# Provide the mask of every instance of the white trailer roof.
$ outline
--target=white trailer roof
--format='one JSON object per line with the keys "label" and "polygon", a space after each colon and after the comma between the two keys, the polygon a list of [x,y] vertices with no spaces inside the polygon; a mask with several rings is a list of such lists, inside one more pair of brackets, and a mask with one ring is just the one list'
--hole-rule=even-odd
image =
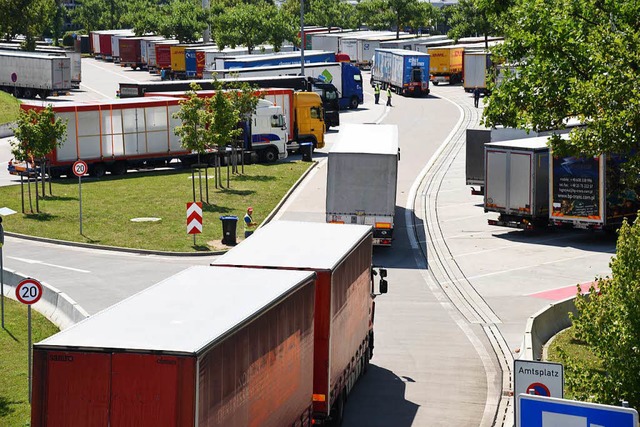
{"label": "white trailer roof", "polygon": [[398,139],[398,129],[396,125],[355,124],[341,124],[337,140],[330,149],[329,153],[353,153],[376,154],[386,154],[397,155],[399,146]]}
{"label": "white trailer roof", "polygon": [[196,354],[223,338],[230,332],[271,306],[313,276],[312,272],[288,270],[276,270],[197,266],[187,269],[158,283],[119,303],[102,311],[63,331],[37,344],[42,347],[63,347],[95,349],[118,349]]}
{"label": "white trailer roof", "polygon": [[259,229],[249,238],[216,260],[213,264],[225,264],[255,266],[303,268],[319,270],[330,270],[339,265],[345,254],[353,248],[371,232],[371,226],[287,221],[274,221]]}
{"label": "white trailer roof", "polygon": [[548,136],[543,136],[541,137],[536,137],[510,140],[488,143],[485,144],[485,147],[494,148],[508,148],[517,149],[534,150],[547,149],[549,145],[547,145],[549,138]]}

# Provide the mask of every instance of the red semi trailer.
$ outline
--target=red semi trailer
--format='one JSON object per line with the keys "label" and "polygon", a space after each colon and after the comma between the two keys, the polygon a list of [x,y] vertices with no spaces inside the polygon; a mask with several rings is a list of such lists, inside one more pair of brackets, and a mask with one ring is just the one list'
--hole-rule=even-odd
{"label": "red semi trailer", "polygon": [[35,345],[31,427],[101,426],[174,427],[252,427],[311,426],[315,273],[302,271],[264,270],[197,266],[173,276]]}
{"label": "red semi trailer", "polygon": [[314,366],[313,377],[313,407],[314,425],[321,425],[330,421],[340,424],[346,398],[360,375],[366,370],[373,351],[374,297],[378,295],[374,291],[373,275],[380,274],[379,293],[387,293],[386,270],[374,271],[372,264],[373,234],[371,226],[281,221],[272,222],[256,231],[252,236],[217,259],[213,265],[261,268],[263,272],[272,269],[316,271]]}
{"label": "red semi trailer", "polygon": [[130,67],[134,70],[141,68],[146,67],[146,63],[142,62],[141,44],[145,39],[142,37],[130,37],[119,39],[120,66],[125,67]]}

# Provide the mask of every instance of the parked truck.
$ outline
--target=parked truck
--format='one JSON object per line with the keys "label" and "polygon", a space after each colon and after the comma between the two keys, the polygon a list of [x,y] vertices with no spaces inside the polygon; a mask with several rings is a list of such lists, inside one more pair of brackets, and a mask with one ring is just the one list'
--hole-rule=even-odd
{"label": "parked truck", "polygon": [[[373,234],[370,226],[274,221],[260,228],[249,238],[217,259],[213,265],[257,268],[262,271],[277,269],[312,271],[316,273],[315,327],[314,334],[313,407],[314,425],[322,425],[330,421],[340,426],[345,403],[356,381],[367,369],[374,347],[374,321],[375,303],[374,275],[380,276],[379,294],[387,292],[386,270],[375,271],[372,264]],[[263,286],[270,287],[270,282],[262,279]]]}
{"label": "parked truck", "polygon": [[430,91],[429,86],[429,76],[430,58],[428,54],[400,49],[376,49],[372,68],[371,81],[371,85],[380,84],[384,89],[390,88],[397,93],[404,95],[421,96],[428,95]]}
{"label": "parked truck", "polygon": [[[323,99],[336,96],[335,100],[339,109],[356,108],[363,103],[363,94],[362,73],[357,67],[345,62],[315,63],[305,64],[304,75],[315,79],[318,89],[323,89],[324,85],[334,85],[338,93],[324,94]],[[237,77],[241,78],[252,77],[262,77],[292,75],[299,75],[301,71],[300,63],[287,65],[223,70],[205,70],[204,75],[205,79],[214,77],[221,78],[228,78]],[[339,121],[336,110],[336,117],[337,123],[327,117],[330,126],[339,126]]]}
{"label": "parked truck", "polygon": [[550,219],[555,226],[568,226],[585,229],[614,231],[620,227],[624,218],[634,221],[640,208],[640,187],[624,184],[625,164],[626,160],[623,156],[607,154],[596,156],[568,157],[552,156],[550,172],[551,198]]}
{"label": "parked truck", "polygon": [[[229,56],[222,59],[221,69],[229,70],[237,68],[249,68],[269,66],[294,65],[299,65],[301,61],[301,51],[293,52],[280,52],[268,54],[259,54],[247,55]],[[305,64],[332,62],[336,62],[336,56],[334,52],[313,50],[304,51]]]}
{"label": "parked truck", "polygon": [[373,245],[391,246],[393,237],[396,200],[399,154],[398,131],[395,125],[349,124],[341,127],[337,140],[330,149],[328,156],[326,195],[326,221],[330,223],[369,225],[373,227]]}
{"label": "parked truck", "polygon": [[146,427],[249,427],[311,427],[314,359],[315,272],[311,271],[276,270],[196,266],[183,271],[34,345],[33,364],[33,390],[30,425],[36,427],[63,427],[76,426],[115,427],[133,426]]}
{"label": "parked truck", "polygon": [[[89,175],[100,178],[108,171],[114,175],[122,175],[132,168],[168,166],[172,160],[179,160],[184,165],[189,166],[197,162],[198,154],[182,147],[180,138],[172,131],[182,123],[172,115],[180,110],[180,98],[166,97],[150,97],[141,99],[127,99],[57,104],[53,106],[55,116],[67,122],[67,138],[53,151],[47,157],[50,174],[56,178],[64,175],[71,176],[71,165],[80,158],[89,165]],[[279,159],[287,156],[286,146],[287,136],[281,107],[277,107],[266,101],[262,100],[252,118],[255,122],[252,132],[247,138],[269,138],[269,145],[265,144],[265,149],[277,151]],[[25,110],[33,109],[40,110],[47,106],[42,103],[22,103],[21,108]],[[213,164],[213,158],[218,152],[211,149],[206,155],[200,157],[200,162]],[[8,169],[10,173],[16,173],[18,166],[9,161]]]}
{"label": "parked truck", "polygon": [[69,57],[41,52],[0,51],[0,88],[4,91],[12,94],[16,97],[32,99],[38,96],[44,100],[52,94],[65,94],[72,89],[71,76],[71,61]]}
{"label": "parked truck", "polygon": [[488,143],[484,145],[485,149],[485,179],[484,212],[499,212],[498,220],[490,219],[487,223],[494,225],[524,229],[530,229],[549,225],[549,158],[548,137],[540,137]]}
{"label": "parked truck", "polygon": [[119,43],[120,65],[123,67],[129,67],[134,70],[146,68],[146,62],[143,62],[142,53],[142,46],[146,39],[142,37],[127,37],[125,38],[120,38]]}
{"label": "parked truck", "polygon": [[487,84],[488,74],[491,70],[492,66],[491,53],[484,51],[474,52],[468,51],[464,53],[463,60],[463,87],[466,92],[472,92],[477,88],[483,93],[488,93]]}
{"label": "parked truck", "polygon": [[[281,138],[286,142],[286,147],[280,143],[280,134],[275,142],[274,135],[257,131],[268,127],[257,127],[257,121],[261,119],[264,123],[276,120],[275,115],[269,116],[267,112],[253,118],[252,122],[253,134],[250,145],[246,144],[245,149],[257,152],[262,161],[270,162],[286,157],[286,151],[283,156],[282,149],[291,152],[299,150],[299,144],[307,142],[313,144],[313,148],[324,148],[325,144],[324,135],[324,126],[322,122],[321,101],[316,93],[310,92],[297,92],[291,89],[271,88],[258,89],[256,94],[263,98],[259,102],[268,103],[279,109],[278,114],[283,115],[281,129],[285,131],[285,136]],[[144,96],[162,96],[183,97],[185,92],[162,92],[156,93],[148,92]],[[214,90],[202,90],[198,92],[198,96],[206,98],[216,95]]]}
{"label": "parked truck", "polygon": [[430,56],[430,68],[431,82],[435,85],[442,83],[456,84],[462,82],[463,76],[463,61],[464,47],[459,46],[455,46],[432,47],[427,50]]}
{"label": "parked truck", "polygon": [[[217,80],[224,85],[232,85],[245,82],[253,87],[262,88],[290,88],[297,91],[316,92],[322,101],[322,116],[324,123],[324,131],[329,130],[330,126],[339,126],[339,114],[338,93],[336,87],[331,83],[323,83],[311,77],[297,76],[235,77]],[[196,83],[204,90],[214,90],[214,84],[212,80],[187,80],[183,81],[128,82],[120,83],[119,88],[122,98],[141,97],[148,92],[185,91],[189,90],[191,83]],[[314,129],[319,132],[319,127]]]}
{"label": "parked truck", "polygon": [[[82,65],[80,47],[74,48],[67,48],[67,49],[60,47],[45,45],[37,45],[35,51],[39,53],[45,53],[51,56],[59,55],[70,58],[70,75],[72,88],[79,88],[82,78]],[[6,42],[0,43],[0,50],[15,51],[24,52],[20,42],[15,42]]]}

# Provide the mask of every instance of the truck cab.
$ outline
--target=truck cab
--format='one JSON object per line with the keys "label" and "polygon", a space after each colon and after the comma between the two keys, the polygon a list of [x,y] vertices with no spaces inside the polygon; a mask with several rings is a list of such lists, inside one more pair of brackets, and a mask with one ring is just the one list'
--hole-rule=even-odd
{"label": "truck cab", "polygon": [[[323,148],[325,144],[324,138],[325,126],[322,101],[318,93],[312,92],[294,92],[294,111],[296,126],[294,130],[295,140],[298,144],[302,142],[312,142],[314,148]],[[290,146],[289,149],[298,148]]]}
{"label": "truck cab", "polygon": [[255,150],[261,160],[270,163],[287,157],[287,124],[282,111],[282,107],[276,106],[268,100],[260,99],[255,112],[252,117],[251,145],[250,149]]}
{"label": "truck cab", "polygon": [[316,79],[312,84],[312,91],[318,94],[322,101],[324,109],[324,117],[326,121],[326,130],[333,126],[333,127],[341,125],[340,124],[339,116],[340,104],[339,105],[340,95],[336,87],[331,83],[324,83]]}

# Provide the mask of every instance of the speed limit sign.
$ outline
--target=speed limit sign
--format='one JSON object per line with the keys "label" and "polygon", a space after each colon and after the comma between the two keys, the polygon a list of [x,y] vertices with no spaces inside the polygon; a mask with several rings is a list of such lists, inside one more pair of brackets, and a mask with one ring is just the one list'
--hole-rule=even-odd
{"label": "speed limit sign", "polygon": [[74,163],[72,168],[73,172],[76,176],[81,177],[87,174],[88,168],[87,163],[81,160],[79,160]]}
{"label": "speed limit sign", "polygon": [[16,298],[21,302],[25,304],[30,305],[35,303],[39,301],[42,296],[43,291],[42,286],[39,281],[29,278],[21,281],[16,288]]}

